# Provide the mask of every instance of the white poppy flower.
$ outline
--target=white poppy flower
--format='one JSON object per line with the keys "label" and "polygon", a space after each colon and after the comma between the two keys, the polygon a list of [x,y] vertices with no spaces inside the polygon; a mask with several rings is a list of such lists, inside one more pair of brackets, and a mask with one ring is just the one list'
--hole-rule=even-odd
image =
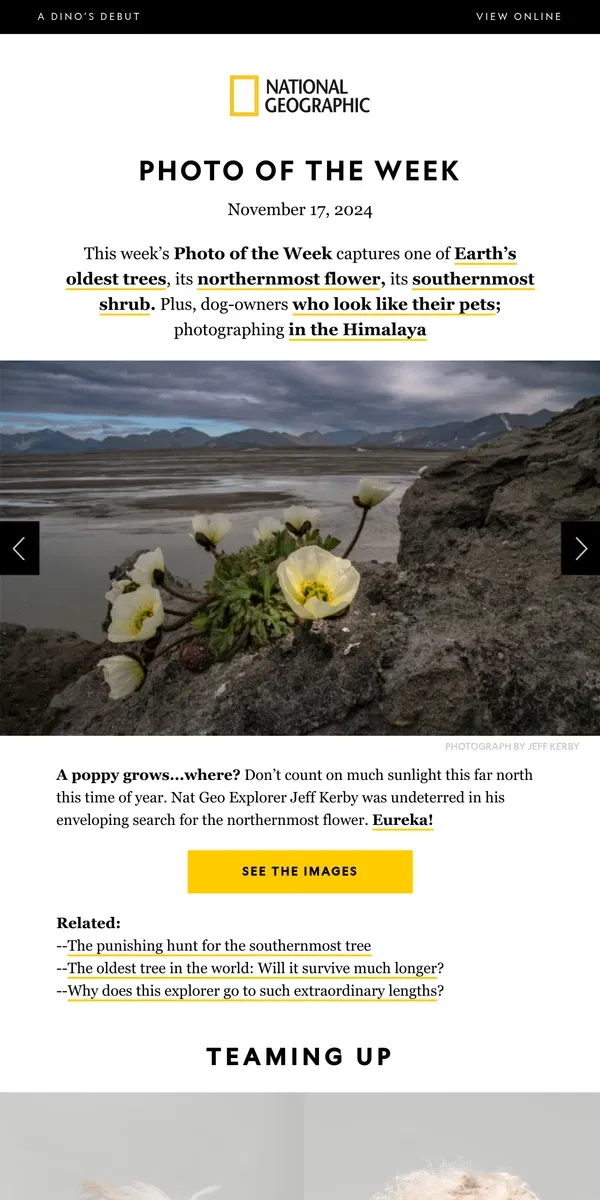
{"label": "white poppy flower", "polygon": [[395,490],[394,486],[390,486],[383,484],[380,480],[368,477],[364,477],[359,480],[358,489],[358,500],[361,507],[368,508],[374,507],[384,501]]}
{"label": "white poppy flower", "polygon": [[253,531],[253,536],[256,543],[267,540],[285,528],[283,524],[278,520],[267,516],[259,520],[257,526]]}
{"label": "white poppy flower", "polygon": [[307,546],[293,552],[277,568],[278,580],[288,605],[300,619],[315,619],[333,616],[347,608],[356,594],[360,579],[359,573],[349,560],[340,558],[317,546]]}
{"label": "white poppy flower", "polygon": [[209,543],[215,546],[220,543],[232,527],[232,521],[224,514],[197,514],[192,519],[193,533],[188,535],[195,539],[197,534],[199,539]]}
{"label": "white poppy flower", "polygon": [[[163,1191],[153,1186],[139,1182],[135,1182],[127,1186],[120,1188],[114,1188],[98,1183],[84,1183],[83,1187],[86,1200],[170,1200]],[[189,1200],[198,1200],[202,1197],[220,1190],[218,1186],[210,1186],[195,1193]]]}
{"label": "white poppy flower", "polygon": [[295,505],[285,509],[283,514],[286,525],[291,527],[294,532],[299,533],[306,525],[307,529],[305,531],[315,524],[317,518],[321,510],[309,508],[301,505]]}
{"label": "white poppy flower", "polygon": [[106,600],[112,603],[122,594],[125,592],[131,592],[135,590],[138,585],[133,583],[131,579],[127,578],[124,579],[116,580],[112,582],[110,590],[105,595]]}
{"label": "white poppy flower", "polygon": [[164,580],[165,568],[163,552],[159,547],[155,550],[144,553],[138,557],[132,569],[127,573],[130,579],[140,586],[147,585],[153,587],[159,586]]}
{"label": "white poppy flower", "polygon": [[122,700],[137,690],[143,684],[146,674],[146,670],[138,660],[129,655],[115,655],[98,661],[98,666],[103,669],[104,679],[109,688],[111,700]]}
{"label": "white poppy flower", "polygon": [[162,601],[158,590],[148,586],[142,586],[130,593],[126,592],[117,597],[112,607],[110,623],[107,636],[109,641],[119,643],[133,641],[145,641],[154,636],[163,622],[164,616]]}

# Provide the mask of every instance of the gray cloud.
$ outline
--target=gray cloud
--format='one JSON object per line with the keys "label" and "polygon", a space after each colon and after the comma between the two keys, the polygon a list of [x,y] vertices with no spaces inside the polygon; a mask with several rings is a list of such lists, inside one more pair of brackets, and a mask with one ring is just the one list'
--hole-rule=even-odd
{"label": "gray cloud", "polygon": [[31,427],[49,414],[61,414],[60,426],[122,428],[125,422],[171,425],[187,422],[201,428],[203,420],[294,431],[358,428],[366,430],[391,429],[431,424],[450,419],[468,419],[494,411],[532,412],[542,407],[561,409],[586,396],[600,393],[600,363],[560,361],[368,362],[364,361],[210,362],[6,362],[1,366],[2,410],[13,415],[11,426]]}

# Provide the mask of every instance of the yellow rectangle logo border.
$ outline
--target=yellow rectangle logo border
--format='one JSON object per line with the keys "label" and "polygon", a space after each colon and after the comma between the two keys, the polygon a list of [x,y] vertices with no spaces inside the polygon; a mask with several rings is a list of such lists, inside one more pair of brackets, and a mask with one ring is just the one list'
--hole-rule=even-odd
{"label": "yellow rectangle logo border", "polygon": [[[257,117],[259,114],[259,75],[230,75],[230,117]],[[253,81],[254,85],[254,106],[252,111],[242,112],[235,111],[235,83],[238,81]]]}

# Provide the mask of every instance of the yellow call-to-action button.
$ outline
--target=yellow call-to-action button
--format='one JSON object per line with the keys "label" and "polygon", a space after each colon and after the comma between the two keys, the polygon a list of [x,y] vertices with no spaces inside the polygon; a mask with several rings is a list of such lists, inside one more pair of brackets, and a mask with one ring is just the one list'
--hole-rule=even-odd
{"label": "yellow call-to-action button", "polygon": [[276,893],[281,894],[312,893],[411,893],[413,889],[413,850],[375,851],[255,851],[209,851],[193,850],[188,852],[188,893],[240,893],[247,894]]}

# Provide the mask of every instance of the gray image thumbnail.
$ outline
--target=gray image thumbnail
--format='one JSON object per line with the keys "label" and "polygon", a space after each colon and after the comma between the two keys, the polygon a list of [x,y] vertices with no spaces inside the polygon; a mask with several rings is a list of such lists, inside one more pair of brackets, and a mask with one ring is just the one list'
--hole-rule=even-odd
{"label": "gray image thumbnail", "polygon": [[[0,1096],[0,1153],[3,1193],[12,1200],[109,1200],[138,1180],[151,1190],[122,1193],[123,1200],[159,1200],[155,1188],[171,1200],[189,1200],[206,1187],[215,1187],[214,1200],[302,1200],[302,1114],[300,1097],[262,1094],[24,1094]],[[84,1182],[98,1187],[84,1189]]]}

